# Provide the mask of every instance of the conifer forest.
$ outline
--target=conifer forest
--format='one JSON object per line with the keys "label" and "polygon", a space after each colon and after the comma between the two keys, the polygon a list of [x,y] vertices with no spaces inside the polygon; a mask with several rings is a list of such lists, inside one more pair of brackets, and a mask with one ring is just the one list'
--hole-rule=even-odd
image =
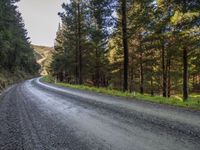
{"label": "conifer forest", "polygon": [[200,92],[200,0],[119,0],[70,0],[70,2],[62,5],[63,10],[58,13],[62,21],[59,25],[55,42],[55,51],[49,72],[58,78],[58,80],[74,84],[81,84],[92,85],[98,87],[108,87],[114,89],[133,92],[148,93],[152,95],[161,95],[165,98],[175,94],[182,94],[184,100],[187,100],[190,92]]}

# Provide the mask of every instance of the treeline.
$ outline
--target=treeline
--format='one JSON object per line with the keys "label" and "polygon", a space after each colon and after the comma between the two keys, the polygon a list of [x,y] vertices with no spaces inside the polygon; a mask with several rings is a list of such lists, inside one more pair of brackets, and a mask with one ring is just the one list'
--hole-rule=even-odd
{"label": "treeline", "polygon": [[0,74],[8,77],[5,78],[10,78],[4,73],[8,73],[13,75],[11,76],[16,76],[19,74],[17,73],[26,74],[35,74],[37,71],[39,67],[36,62],[33,52],[33,50],[30,45],[29,39],[27,36],[27,32],[24,27],[24,23],[20,13],[18,12],[16,4],[19,0],[1,0],[0,3]]}
{"label": "treeline", "polygon": [[62,5],[64,11],[59,14],[63,22],[59,26],[55,46],[54,60],[51,65],[51,73],[61,81],[78,84],[87,84],[96,86],[109,87],[131,92],[136,91],[142,93],[161,94],[165,97],[170,97],[172,94],[183,93],[183,99],[186,100],[188,99],[189,90],[199,90],[200,81],[200,1],[198,0],[121,0],[73,0]]}

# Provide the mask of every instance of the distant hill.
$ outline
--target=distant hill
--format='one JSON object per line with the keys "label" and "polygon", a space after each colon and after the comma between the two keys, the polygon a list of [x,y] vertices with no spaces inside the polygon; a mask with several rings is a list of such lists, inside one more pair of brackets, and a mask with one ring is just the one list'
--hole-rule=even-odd
{"label": "distant hill", "polygon": [[52,57],[54,49],[53,47],[41,46],[36,45],[32,45],[32,46],[34,50],[38,65],[39,63],[41,67],[40,74],[43,75],[48,75],[48,69],[50,64],[52,60]]}

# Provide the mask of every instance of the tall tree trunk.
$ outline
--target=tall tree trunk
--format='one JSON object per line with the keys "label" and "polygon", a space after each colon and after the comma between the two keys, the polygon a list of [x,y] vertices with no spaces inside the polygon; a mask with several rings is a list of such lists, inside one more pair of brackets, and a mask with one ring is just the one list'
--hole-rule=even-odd
{"label": "tall tree trunk", "polygon": [[119,82],[120,86],[119,84],[119,89],[122,90],[122,86],[123,82],[122,76],[123,72],[122,73],[123,64],[120,63],[119,77]]}
{"label": "tall tree trunk", "polygon": [[188,53],[186,49],[184,49],[183,52],[183,100],[186,101],[187,101],[189,96],[188,83]]}
{"label": "tall tree trunk", "polygon": [[122,0],[121,8],[122,10],[122,37],[123,41],[124,55],[124,77],[123,90],[126,91],[128,90],[128,72],[129,56],[128,45],[127,30],[127,2],[126,0]]}
{"label": "tall tree trunk", "polygon": [[167,67],[167,71],[168,81],[167,85],[168,83],[167,88],[168,88],[167,93],[168,98],[172,97],[171,96],[171,58],[168,58]]}
{"label": "tall tree trunk", "polygon": [[129,91],[132,92],[134,91],[133,86],[133,67],[131,67],[130,70],[130,78]]}
{"label": "tall tree trunk", "polygon": [[59,75],[59,81],[62,82],[63,82],[64,77],[63,76],[63,72],[60,72]]}
{"label": "tall tree trunk", "polygon": [[[75,84],[78,84],[79,82],[78,78],[79,80],[79,74],[78,63],[78,58],[79,60],[78,55],[79,51],[79,47],[78,43],[79,45],[78,39],[79,41],[78,36],[78,12],[77,14],[76,12],[76,45],[75,60]],[[77,10],[78,10],[76,6],[76,10],[77,13]]]}
{"label": "tall tree trunk", "polygon": [[[183,51],[183,100],[186,101],[188,100],[189,96],[188,80],[189,79],[188,74],[188,52],[186,48],[184,48]],[[185,0],[183,0],[183,13],[186,13],[187,11],[187,1]]]}
{"label": "tall tree trunk", "polygon": [[[76,47],[75,60],[75,84],[76,84],[80,83],[78,82],[79,76],[78,61],[78,38],[76,38]],[[75,34],[77,35],[78,32]],[[78,29],[76,30],[78,31]]]}
{"label": "tall tree trunk", "polygon": [[141,51],[140,56],[140,93],[143,94],[144,94],[144,74],[143,61],[143,55]]}
{"label": "tall tree trunk", "polygon": [[82,54],[81,39],[81,17],[80,4],[80,0],[78,0],[78,43],[79,57],[78,55],[79,59],[79,84],[81,85],[83,81],[82,80]]}
{"label": "tall tree trunk", "polygon": [[98,48],[96,48],[96,57],[95,62],[96,60],[95,74],[95,86],[99,87],[100,76],[99,69],[99,59]]}
{"label": "tall tree trunk", "polygon": [[151,96],[154,96],[154,89],[153,80],[153,76],[151,74]]}
{"label": "tall tree trunk", "polygon": [[162,84],[163,88],[163,97],[167,97],[167,77],[166,72],[165,57],[165,48],[163,44],[162,49],[162,71],[163,85]]}

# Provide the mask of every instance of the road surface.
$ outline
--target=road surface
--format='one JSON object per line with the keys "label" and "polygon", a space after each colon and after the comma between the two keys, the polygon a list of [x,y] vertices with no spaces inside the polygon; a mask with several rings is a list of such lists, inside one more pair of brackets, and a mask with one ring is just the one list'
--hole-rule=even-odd
{"label": "road surface", "polygon": [[4,93],[0,103],[0,149],[5,150],[200,150],[200,112],[189,111],[172,107],[120,98],[89,92],[66,88],[59,87],[48,84],[41,83],[38,77],[13,86]]}

